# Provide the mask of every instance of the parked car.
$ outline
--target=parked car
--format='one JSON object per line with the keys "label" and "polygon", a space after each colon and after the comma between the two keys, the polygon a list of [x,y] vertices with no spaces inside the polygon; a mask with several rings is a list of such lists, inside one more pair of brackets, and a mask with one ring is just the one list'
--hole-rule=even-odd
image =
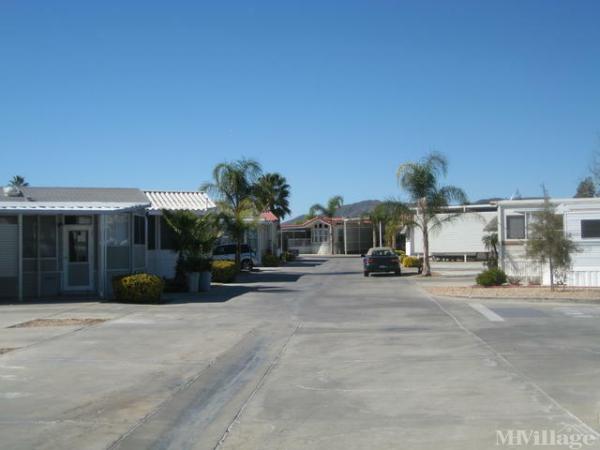
{"label": "parked car", "polygon": [[[251,270],[256,265],[258,265],[258,261],[255,252],[246,244],[242,244],[241,251],[240,262],[242,270]],[[236,245],[234,244],[217,245],[213,250],[213,260],[235,260]]]}
{"label": "parked car", "polygon": [[397,275],[401,275],[401,269],[398,255],[389,247],[373,247],[375,248],[370,248],[366,255],[361,255],[363,260],[363,272],[365,277],[367,277],[372,273],[387,273],[392,272]]}

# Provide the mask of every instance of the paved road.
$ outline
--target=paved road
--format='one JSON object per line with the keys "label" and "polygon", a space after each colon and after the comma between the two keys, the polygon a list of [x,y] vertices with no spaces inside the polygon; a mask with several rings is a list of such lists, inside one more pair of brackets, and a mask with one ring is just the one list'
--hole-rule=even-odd
{"label": "paved road", "polygon": [[[182,300],[159,306],[144,306],[100,304],[2,306],[0,348],[17,348],[0,356],[0,448],[227,449],[497,449],[497,430],[553,430],[562,434],[598,437],[600,405],[600,307],[576,304],[434,299],[419,289],[414,277],[362,277],[357,258],[308,259],[291,268],[253,275],[237,286],[216,289],[200,303]],[[7,327],[27,319],[47,317],[99,317],[111,320],[91,327],[32,329]]]}

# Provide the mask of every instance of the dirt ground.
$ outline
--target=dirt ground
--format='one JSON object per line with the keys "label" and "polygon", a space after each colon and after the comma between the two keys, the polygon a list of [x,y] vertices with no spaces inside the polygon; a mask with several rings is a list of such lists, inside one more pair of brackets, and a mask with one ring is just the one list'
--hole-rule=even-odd
{"label": "dirt ground", "polygon": [[509,299],[521,298],[531,300],[554,300],[596,301],[600,302],[600,289],[596,288],[566,288],[558,287],[553,291],[548,287],[530,286],[481,287],[471,286],[423,286],[430,294],[456,297],[475,298],[511,298]]}

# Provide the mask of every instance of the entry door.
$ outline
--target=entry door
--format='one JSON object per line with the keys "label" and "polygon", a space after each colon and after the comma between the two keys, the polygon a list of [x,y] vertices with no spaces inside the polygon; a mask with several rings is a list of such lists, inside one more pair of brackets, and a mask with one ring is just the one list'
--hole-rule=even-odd
{"label": "entry door", "polygon": [[65,225],[63,237],[64,254],[64,290],[80,290],[85,291],[93,289],[93,230],[92,226],[78,225]]}

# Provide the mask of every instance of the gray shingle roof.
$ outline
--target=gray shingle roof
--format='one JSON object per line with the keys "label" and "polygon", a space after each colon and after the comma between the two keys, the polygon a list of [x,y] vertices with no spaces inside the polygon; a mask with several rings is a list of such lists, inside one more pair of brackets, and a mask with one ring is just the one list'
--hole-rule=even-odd
{"label": "gray shingle roof", "polygon": [[91,202],[114,203],[134,203],[145,204],[150,202],[141,190],[134,188],[91,188],[69,187],[21,187],[22,197],[16,197],[0,195],[0,201],[17,202],[21,201],[44,202]]}

